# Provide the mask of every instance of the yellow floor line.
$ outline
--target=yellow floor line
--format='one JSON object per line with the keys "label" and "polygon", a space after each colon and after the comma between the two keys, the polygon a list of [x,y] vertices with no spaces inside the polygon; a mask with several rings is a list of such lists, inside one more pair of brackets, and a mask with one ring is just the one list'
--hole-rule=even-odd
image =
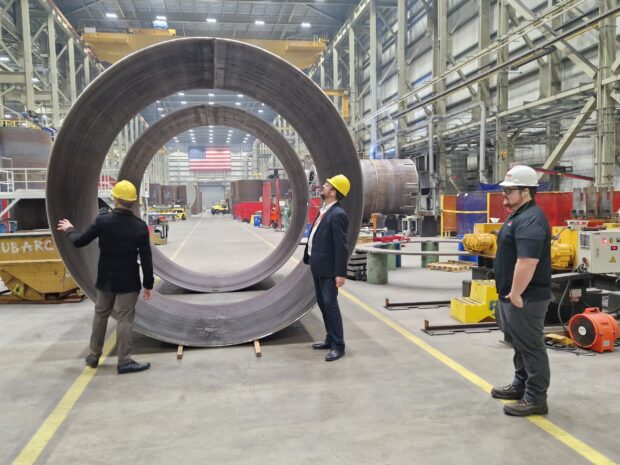
{"label": "yellow floor line", "polygon": [[[185,239],[179,246],[172,256],[171,255],[170,260],[174,260],[186,244],[187,242],[193,234],[195,230],[200,223],[204,217],[204,212],[200,217],[199,219],[194,226],[193,226],[188,235]],[[161,280],[157,275],[154,280],[154,288]]]}
{"label": "yellow floor line", "polygon": [[[339,292],[345,297],[400,334],[433,357],[462,376],[485,392],[489,393],[493,385],[477,375],[421,339],[394,321],[373,308],[349,292],[341,288]],[[571,449],[579,454],[595,465],[619,465],[616,463],[542,416],[530,416],[525,418]],[[250,230],[253,235],[274,248],[276,247]],[[294,262],[300,262],[296,258],[291,258]]]}
{"label": "yellow floor line", "polygon": [[[480,388],[486,393],[490,393],[492,385],[451,358],[447,356],[392,320],[376,310],[346,290],[340,289],[339,292],[348,299],[390,327],[433,357],[459,374]],[[613,461],[542,416],[530,416],[525,418],[556,439],[591,462],[596,465],[619,465]]]}
{"label": "yellow floor line", "polygon": [[[58,403],[54,409],[20,453],[11,465],[30,465],[34,464],[42,452],[66,418],[98,370],[85,367],[83,371]],[[103,363],[116,344],[116,330],[114,330],[105,343],[102,352],[99,363]],[[204,216],[202,214],[199,221],[194,225],[189,234],[176,250],[171,259],[175,259],[187,242]]]}
{"label": "yellow floor line", "polygon": [[[73,407],[84,391],[98,370],[85,367],[82,372],[58,403],[54,409],[20,453],[11,465],[30,465],[34,464],[44,449],[67,417]],[[114,331],[104,345],[99,363],[103,363],[114,347],[116,343],[116,331]]]}

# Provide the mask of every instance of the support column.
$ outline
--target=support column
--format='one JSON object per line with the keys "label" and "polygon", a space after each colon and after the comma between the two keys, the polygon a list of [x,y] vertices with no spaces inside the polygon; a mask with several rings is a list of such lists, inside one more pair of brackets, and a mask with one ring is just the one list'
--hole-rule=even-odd
{"label": "support column", "polygon": [[130,145],[134,143],[135,141],[135,132],[134,121],[135,120],[131,119],[128,124],[129,140]]}
{"label": "support column", "polygon": [[[333,89],[339,89],[340,87],[339,58],[339,54],[335,45],[332,49],[332,85]],[[336,107],[340,109],[340,97],[334,95],[334,103]]]}
{"label": "support column", "polygon": [[[435,213],[439,207],[439,198],[445,191],[450,174],[449,160],[441,140],[442,133],[445,129],[445,122],[443,118],[446,113],[446,99],[438,99],[433,105],[433,112],[437,117],[436,132],[434,132],[432,117],[429,122],[429,146],[434,143],[433,132],[437,137],[437,147],[436,156],[431,157],[429,152],[429,162],[436,166],[429,166],[429,173],[437,173],[431,177],[432,203],[430,207]],[[447,24],[447,2],[433,2],[429,11],[430,15],[429,28],[431,30],[433,47],[432,78],[435,80],[445,72],[450,45]],[[433,85],[433,93],[438,94],[444,92],[446,88],[445,79],[439,79]]]}
{"label": "support column", "polygon": [[68,73],[69,71],[69,93],[71,101],[71,104],[73,104],[77,98],[76,76],[75,59],[75,51],[74,40],[72,36],[67,41],[68,56],[69,66]]}
{"label": "support column", "polygon": [[84,57],[83,63],[84,77],[84,87],[85,87],[89,85],[91,81],[90,72],[90,59],[88,54],[87,53]]}
{"label": "support column", "polygon": [[52,120],[54,128],[58,128],[60,124],[60,114],[59,91],[58,73],[56,47],[56,33],[54,19],[53,15],[49,14],[47,19],[48,39],[48,45],[49,77],[51,89]]}
{"label": "support column", "polygon": [[23,47],[23,66],[25,77],[26,103],[27,110],[35,111],[35,99],[33,81],[32,43],[30,27],[29,0],[21,0],[20,3],[21,27]]}
{"label": "support column", "polygon": [[[562,56],[558,50],[548,55],[545,60],[543,65],[540,69],[539,75],[540,81],[540,98],[546,98],[558,94],[561,90],[561,72]],[[546,122],[546,158],[548,159],[561,140],[561,124],[560,119]],[[556,176],[544,176],[545,181],[552,181],[552,190],[560,190],[560,177]],[[551,20],[551,25],[554,30],[559,30],[562,22],[562,17],[558,15]],[[558,3],[558,0],[548,0],[548,8],[551,8]]]}
{"label": "support column", "polygon": [[320,85],[321,89],[325,89],[326,88],[325,71],[325,67],[324,60],[320,65]]}
{"label": "support column", "polygon": [[[614,114],[615,106],[611,94],[613,90],[613,84],[603,85],[603,81],[613,75],[612,65],[615,59],[616,18],[612,16],[600,22],[598,53],[598,71],[596,79],[597,101],[597,142],[595,160],[595,186],[597,190],[614,188],[614,164],[616,151],[615,140],[616,123]],[[601,14],[609,11],[617,6],[616,0],[598,0],[599,10]]]}
{"label": "support column", "polygon": [[[508,137],[508,131],[506,118],[497,116],[496,125],[496,151],[497,149],[496,169],[494,175],[495,182],[502,181],[508,168],[514,157],[509,146]],[[504,68],[497,73],[497,87],[496,89],[497,111],[498,116],[501,112],[508,110],[508,70]],[[509,25],[508,0],[498,0],[498,27],[497,40],[502,41],[503,37],[508,33]],[[509,49],[507,43],[499,48],[497,54],[497,61],[498,65],[505,63],[509,57]]]}
{"label": "support column", "polygon": [[[491,42],[491,33],[490,29],[491,23],[491,0],[480,0],[479,7],[479,37],[478,50],[479,52],[490,46]],[[475,99],[483,105],[484,109],[484,115],[488,114],[491,103],[491,97],[489,79],[485,79],[478,83],[477,95]],[[481,182],[488,182],[492,177],[492,163],[488,163],[484,161],[484,166],[479,166],[479,174]],[[486,68],[490,62],[490,54],[486,53],[478,59],[478,64],[481,69]],[[473,112],[474,120],[480,121],[483,116],[480,108],[476,108]],[[479,147],[482,156],[486,161],[486,141],[484,141],[484,147]],[[481,129],[486,126],[486,122],[481,120]],[[480,158],[478,163],[481,164]]]}
{"label": "support column", "polygon": [[355,36],[353,25],[350,26],[348,33],[348,42],[349,64],[349,88],[350,94],[349,98],[350,112],[350,120],[352,124],[357,121],[357,102],[358,94],[356,76],[356,59]]}
{"label": "support column", "polygon": [[[378,105],[378,80],[377,76],[378,58],[377,35],[377,23],[376,0],[369,0],[370,22],[370,59],[369,80],[370,86],[370,110],[371,114],[377,113]],[[377,117],[372,115],[370,122],[370,153],[375,152],[378,136]]]}
{"label": "support column", "polygon": [[[403,99],[408,90],[407,86],[408,78],[406,58],[406,54],[407,26],[406,22],[407,16],[407,0],[398,0],[397,5],[397,49],[396,47],[398,98],[398,112],[401,113],[406,110],[406,101],[401,99]],[[405,131],[407,128],[407,117],[404,115],[398,118],[397,126],[399,131]]]}

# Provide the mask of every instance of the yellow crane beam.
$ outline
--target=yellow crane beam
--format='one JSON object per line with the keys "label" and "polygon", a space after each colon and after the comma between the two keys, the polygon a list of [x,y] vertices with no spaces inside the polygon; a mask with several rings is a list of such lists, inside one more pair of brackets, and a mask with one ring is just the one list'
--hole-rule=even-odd
{"label": "yellow crane beam", "polygon": [[[103,32],[85,33],[81,36],[99,60],[113,64],[126,56],[143,48],[176,38],[176,30],[172,29],[165,30],[159,29],[129,29],[128,33],[117,33]],[[325,39],[307,40],[271,40],[245,39],[239,41],[260,47],[286,60],[301,70],[314,64],[318,56],[326,47]]]}

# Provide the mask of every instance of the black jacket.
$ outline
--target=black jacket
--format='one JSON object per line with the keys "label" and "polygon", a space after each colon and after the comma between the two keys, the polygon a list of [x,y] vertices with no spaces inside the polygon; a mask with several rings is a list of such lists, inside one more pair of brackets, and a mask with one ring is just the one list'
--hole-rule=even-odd
{"label": "black jacket", "polygon": [[319,224],[313,238],[311,255],[308,255],[308,244],[304,251],[304,263],[309,264],[314,275],[320,277],[347,277],[348,248],[347,241],[348,218],[346,212],[337,201],[327,212]]}
{"label": "black jacket", "polygon": [[[68,238],[77,247],[83,247],[97,238],[100,252],[96,288],[101,291],[118,293],[139,292],[141,288],[152,289],[154,282],[152,258],[147,225],[130,211],[122,209],[114,209],[111,213],[99,215],[91,226],[83,234],[75,229],[68,230]],[[137,258],[140,254],[140,261],[143,273],[143,285],[140,284],[140,276]]]}

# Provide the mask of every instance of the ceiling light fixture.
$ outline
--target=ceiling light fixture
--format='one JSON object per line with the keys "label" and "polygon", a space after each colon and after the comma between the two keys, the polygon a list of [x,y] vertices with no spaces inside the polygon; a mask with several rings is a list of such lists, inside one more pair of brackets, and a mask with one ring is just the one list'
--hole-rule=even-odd
{"label": "ceiling light fixture", "polygon": [[181,101],[180,103],[184,105],[185,104],[187,104],[187,101]]}
{"label": "ceiling light fixture", "polygon": [[162,21],[166,21],[167,19],[167,17],[162,15],[157,15],[156,18],[156,20]]}
{"label": "ceiling light fixture", "polygon": [[119,16],[115,13],[107,13],[105,14],[106,18],[113,19],[117,19],[118,17]]}
{"label": "ceiling light fixture", "polygon": [[178,96],[185,96],[185,93],[183,92],[178,92]]}
{"label": "ceiling light fixture", "polygon": [[265,22],[262,20],[256,20],[255,23],[255,25],[261,26],[265,25]]}
{"label": "ceiling light fixture", "polygon": [[237,102],[235,103],[237,106],[241,106],[241,102]]}
{"label": "ceiling light fixture", "polygon": [[309,28],[311,27],[311,23],[307,22],[302,22],[301,25],[302,28]]}
{"label": "ceiling light fixture", "polygon": [[207,17],[206,22],[211,23],[216,23],[217,21],[217,19],[215,18],[208,18]]}

